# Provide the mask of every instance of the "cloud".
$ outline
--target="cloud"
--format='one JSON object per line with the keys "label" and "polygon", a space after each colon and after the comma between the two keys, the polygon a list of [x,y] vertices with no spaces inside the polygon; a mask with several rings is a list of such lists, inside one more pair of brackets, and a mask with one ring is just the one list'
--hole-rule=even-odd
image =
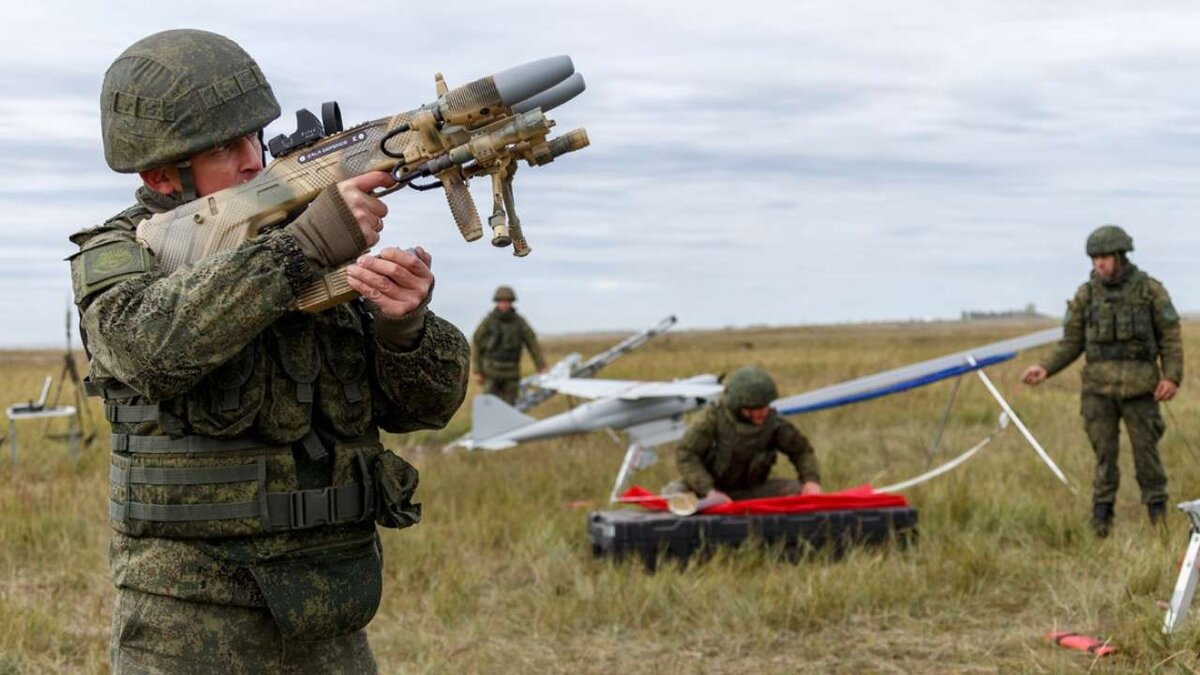
{"label": "cloud", "polygon": [[[63,1],[0,8],[0,20],[23,27],[0,46],[0,294],[0,311],[25,319],[0,331],[0,345],[57,344],[70,234],[128,206],[136,178],[111,174],[103,164],[96,105],[103,68],[130,42],[157,29],[198,24],[242,41],[269,76],[286,112],[267,134],[292,131],[294,109],[338,98],[348,122],[380,117],[433,98],[432,73],[440,69],[452,85],[546,54],[570,52],[590,85],[586,94],[551,114],[563,130],[586,125],[593,147],[517,177],[518,207],[535,253],[524,259],[459,239],[439,194],[399,193],[391,198],[387,242],[421,243],[433,250],[439,283],[434,309],[469,329],[486,310],[495,284],[517,284],[524,310],[543,332],[641,327],[675,311],[687,327],[953,316],[966,307],[1016,308],[1032,301],[1054,314],[1087,272],[1081,243],[1091,228],[1109,221],[1129,226],[1138,244],[1136,259],[1169,286],[1181,310],[1200,307],[1200,283],[1189,270],[1200,250],[1195,183],[1200,161],[1200,9],[1185,5],[1150,7],[1103,1],[1082,6],[1027,1],[992,5],[916,2],[695,3],[682,14],[675,6],[622,0],[577,3],[551,11],[532,0],[506,4],[503,13],[482,5],[378,6],[358,13],[330,13],[328,3],[216,2],[200,22],[191,7],[162,7],[157,13]],[[488,211],[488,185],[472,185],[482,211]]]}

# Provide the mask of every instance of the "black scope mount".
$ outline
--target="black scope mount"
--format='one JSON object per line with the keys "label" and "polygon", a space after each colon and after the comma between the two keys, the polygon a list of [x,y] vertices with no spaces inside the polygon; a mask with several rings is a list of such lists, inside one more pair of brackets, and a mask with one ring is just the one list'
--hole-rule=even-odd
{"label": "black scope mount", "polygon": [[315,142],[326,136],[341,132],[343,128],[341,113],[337,102],[331,101],[323,103],[321,109],[322,119],[318,120],[315,115],[306,109],[301,109],[296,112],[297,130],[292,135],[282,134],[276,136],[268,141],[268,148],[273,158],[278,158],[299,148]]}

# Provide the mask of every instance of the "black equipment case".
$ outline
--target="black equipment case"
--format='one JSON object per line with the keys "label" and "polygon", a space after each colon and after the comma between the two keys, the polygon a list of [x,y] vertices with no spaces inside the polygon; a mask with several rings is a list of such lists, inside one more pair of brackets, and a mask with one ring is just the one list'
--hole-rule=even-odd
{"label": "black equipment case", "polygon": [[838,555],[851,545],[880,544],[894,539],[903,546],[916,535],[917,511],[907,507],[887,508],[738,516],[722,515],[696,515],[681,517],[669,513],[634,510],[595,511],[588,514],[588,531],[594,556],[619,559],[631,554],[640,555],[649,568],[653,568],[660,552],[665,557],[686,561],[694,552],[709,552],[718,546],[737,546],[752,537],[768,545],[781,545],[785,553],[795,555],[827,548]]}

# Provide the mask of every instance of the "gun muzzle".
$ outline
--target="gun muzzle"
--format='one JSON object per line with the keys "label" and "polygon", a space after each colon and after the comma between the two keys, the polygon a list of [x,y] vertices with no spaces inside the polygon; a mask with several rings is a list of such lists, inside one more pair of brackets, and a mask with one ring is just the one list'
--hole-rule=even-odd
{"label": "gun muzzle", "polygon": [[569,56],[561,55],[529,62],[474,81],[451,90],[439,98],[436,107],[443,121],[448,124],[472,127],[495,118],[502,110],[551,88],[574,74],[574,66]]}
{"label": "gun muzzle", "polygon": [[512,106],[514,113],[523,113],[539,107],[543,112],[547,112],[556,107],[576,97],[587,88],[581,73],[576,72],[566,79],[550,88],[542,92],[524,100]]}
{"label": "gun muzzle", "polygon": [[571,152],[587,147],[590,143],[585,129],[579,128],[562,135],[553,139],[549,143],[552,156],[556,157]]}
{"label": "gun muzzle", "polygon": [[587,147],[590,143],[585,129],[578,128],[548,141],[545,145],[534,149],[531,153],[525,155],[527,163],[531,166],[542,166],[551,162],[561,155]]}

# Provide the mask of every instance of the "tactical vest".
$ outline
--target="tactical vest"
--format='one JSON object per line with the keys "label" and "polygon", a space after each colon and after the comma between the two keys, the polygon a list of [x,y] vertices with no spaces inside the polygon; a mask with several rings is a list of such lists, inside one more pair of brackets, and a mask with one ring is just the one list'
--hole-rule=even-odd
{"label": "tactical vest", "polygon": [[92,388],[105,397],[105,416],[113,425],[110,476],[110,522],[115,529],[131,536],[178,538],[238,537],[365,521],[376,513],[376,472],[397,469],[389,465],[381,469],[379,459],[400,459],[382,450],[372,418],[361,318],[348,304],[314,317],[296,314],[277,322],[183,396],[153,404],[121,384]]}
{"label": "tactical vest", "polygon": [[502,363],[515,363],[519,362],[524,340],[523,323],[522,319],[514,314],[511,318],[500,318],[497,314],[489,318],[489,325],[485,333],[483,342],[485,358],[492,361]]}
{"label": "tactical vest", "polygon": [[735,412],[723,404],[715,404],[712,414],[717,415],[716,432],[713,445],[704,461],[718,489],[746,489],[760,485],[766,481],[778,457],[773,443],[774,437],[781,419],[773,412],[762,425],[739,421]]}
{"label": "tactical vest", "polygon": [[1086,341],[1085,352],[1088,363],[1119,360],[1154,362],[1159,352],[1153,321],[1153,305],[1148,276],[1140,270],[1133,270],[1126,282],[1113,286],[1105,285],[1097,276],[1088,283],[1088,298],[1085,331]]}

